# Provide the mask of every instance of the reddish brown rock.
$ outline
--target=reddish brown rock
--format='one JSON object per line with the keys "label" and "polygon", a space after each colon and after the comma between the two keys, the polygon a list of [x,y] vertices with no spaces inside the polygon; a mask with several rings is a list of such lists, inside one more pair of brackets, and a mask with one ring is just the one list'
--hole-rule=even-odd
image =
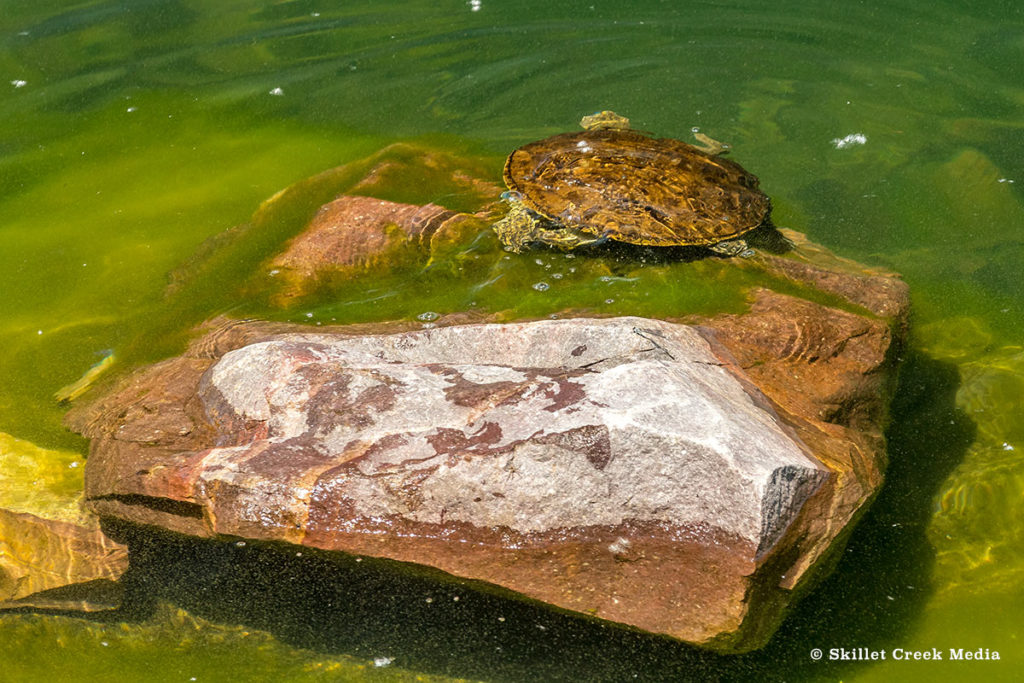
{"label": "reddish brown rock", "polygon": [[[372,272],[375,268],[408,266],[420,259],[423,263],[450,242],[458,242],[469,230],[485,228],[488,222],[471,215],[495,203],[500,193],[500,160],[483,160],[417,144],[395,143],[367,157],[320,173],[289,186],[262,203],[249,221],[210,237],[191,258],[170,273],[169,299],[195,296],[194,292],[205,292],[212,280],[224,288],[226,270],[234,283],[227,291],[238,299],[265,293],[269,283],[278,285],[273,297],[284,306],[332,281]],[[238,282],[238,263],[252,263],[252,279]],[[444,197],[445,209],[425,202],[436,197]],[[370,197],[388,197],[394,201],[384,201]]]}
{"label": "reddish brown rock", "polygon": [[96,518],[81,509],[81,456],[75,452],[45,449],[0,432],[0,609],[32,607],[53,609],[91,611],[115,608],[119,605],[120,591],[116,582],[127,568],[127,549],[104,535]]}
{"label": "reddish brown rock", "polygon": [[0,609],[31,608],[89,611],[112,609],[120,605],[121,591],[116,582],[128,567],[127,548],[109,539],[95,521],[78,523],[43,518],[36,515],[0,509]]}
{"label": "reddish brown rock", "polygon": [[342,196],[321,208],[304,231],[289,243],[283,253],[273,259],[269,267],[269,273],[284,283],[278,298],[284,299],[305,295],[331,280],[353,279],[413,264],[426,263],[433,254],[444,250],[446,245],[467,242],[469,237],[487,228],[482,219],[448,210],[432,204],[417,206],[358,196]]}
{"label": "reddish brown rock", "polygon": [[138,373],[97,403],[71,412],[72,425],[95,440],[87,471],[87,496],[98,513],[197,535],[267,539],[426,564],[465,578],[486,581],[557,606],[723,650],[745,650],[765,642],[806,570],[839,538],[882,480],[885,363],[892,339],[888,321],[853,314],[766,290],[756,293],[751,313],[710,319],[699,328],[638,319],[587,320],[457,327],[395,335],[295,334],[308,328],[253,323],[228,325],[195,342],[189,353]]}

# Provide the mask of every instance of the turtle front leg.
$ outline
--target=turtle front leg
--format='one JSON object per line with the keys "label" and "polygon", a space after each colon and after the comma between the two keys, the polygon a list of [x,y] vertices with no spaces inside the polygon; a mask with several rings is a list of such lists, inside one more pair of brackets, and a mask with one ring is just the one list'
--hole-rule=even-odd
{"label": "turtle front leg", "polygon": [[538,239],[538,233],[542,231],[537,217],[519,201],[511,200],[509,211],[505,217],[493,224],[492,228],[505,249],[514,253],[521,253],[526,250],[528,244]]}
{"label": "turtle front leg", "polygon": [[510,206],[508,214],[491,226],[506,250],[515,253],[523,253],[531,243],[542,243],[564,251],[569,251],[582,246],[598,244],[607,240],[604,236],[593,236],[572,228],[561,227],[541,217],[513,197],[509,199]]}

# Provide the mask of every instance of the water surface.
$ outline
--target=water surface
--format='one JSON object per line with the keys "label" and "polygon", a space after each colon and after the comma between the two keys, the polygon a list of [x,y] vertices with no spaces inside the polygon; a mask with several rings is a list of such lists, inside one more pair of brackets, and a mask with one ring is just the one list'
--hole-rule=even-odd
{"label": "water surface", "polygon": [[[581,115],[603,108],[625,113],[642,129],[687,139],[693,126],[732,145],[734,158],[759,175],[774,204],[775,223],[797,229],[845,256],[901,272],[912,287],[914,330],[890,428],[890,481],[851,541],[835,575],[803,601],[765,651],[736,658],[716,658],[670,642],[563,617],[410,575],[395,590],[392,568],[324,558],[292,558],[282,549],[190,546],[192,574],[175,578],[160,569],[175,553],[174,539],[140,538],[127,609],[107,620],[30,614],[0,616],[1,680],[319,680],[370,675],[396,681],[426,675],[497,680],[758,678],[796,680],[1019,680],[1024,674],[1024,458],[1024,205],[1024,12],[1010,1],[776,2],[372,2],[147,0],[143,2],[7,2],[0,21],[0,431],[47,448],[85,452],[86,443],[63,430],[53,393],[112,352],[129,348],[165,309],[167,275],[212,235],[248,220],[260,202],[293,182],[404,140],[457,149],[492,161],[498,179],[502,156],[521,143],[573,128]],[[812,662],[814,648],[998,649],[999,662]],[[219,296],[231,283],[211,281],[177,320],[180,332],[201,317],[246,305]],[[429,301],[403,308],[392,295],[357,316],[414,317]],[[629,290],[628,281],[613,281],[616,312],[635,312],[648,293]],[[523,288],[540,280],[558,255],[521,266]],[[286,588],[294,576],[321,577],[301,591]],[[530,288],[528,304],[543,310],[545,293]],[[453,201],[428,189],[417,200]]]}

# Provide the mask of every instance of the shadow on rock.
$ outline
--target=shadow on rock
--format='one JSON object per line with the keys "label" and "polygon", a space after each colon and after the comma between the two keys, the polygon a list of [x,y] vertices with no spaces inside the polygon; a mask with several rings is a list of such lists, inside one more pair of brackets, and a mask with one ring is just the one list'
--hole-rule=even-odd
{"label": "shadow on rock", "polygon": [[791,670],[810,676],[841,676],[864,664],[845,662],[810,662],[810,649],[823,648],[827,661],[829,648],[866,648],[891,650],[913,625],[931,593],[930,578],[935,555],[926,537],[934,496],[946,478],[963,458],[975,435],[975,424],[954,404],[960,377],[954,365],[911,351],[902,366],[899,385],[891,406],[892,422],[887,432],[890,463],[882,490],[854,531],[834,572],[815,589],[815,593],[799,604],[767,648],[742,658],[755,668],[782,673],[787,666],[772,667],[771,662],[786,662]]}

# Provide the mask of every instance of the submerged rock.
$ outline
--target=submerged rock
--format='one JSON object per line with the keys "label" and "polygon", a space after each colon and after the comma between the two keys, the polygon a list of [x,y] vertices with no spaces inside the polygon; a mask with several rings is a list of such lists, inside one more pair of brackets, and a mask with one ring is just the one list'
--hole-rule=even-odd
{"label": "submerged rock", "polygon": [[288,243],[284,251],[270,262],[269,272],[274,274],[279,289],[275,300],[284,306],[290,298],[304,296],[335,281],[357,278],[414,264],[426,263],[435,255],[443,252],[447,245],[467,242],[487,225],[480,218],[456,212],[431,204],[420,206],[391,202],[369,197],[344,195],[322,207],[302,233]]}
{"label": "submerged rock", "polygon": [[127,568],[127,548],[109,539],[100,529],[97,518],[82,509],[82,478],[79,454],[45,449],[0,433],[0,609],[29,607],[68,610],[92,611],[115,608],[120,604],[120,588],[115,583]]}
{"label": "submerged rock", "polygon": [[[993,591],[1019,584],[1024,570],[1024,506],[1024,459],[1020,454],[1024,447],[1024,351],[1018,346],[999,348],[959,366],[961,383],[956,395],[956,404],[976,426],[975,439],[965,454],[963,460],[944,482],[935,500],[935,509],[927,531],[929,539],[936,552],[934,583],[937,591]],[[955,319],[950,324],[959,326],[960,321]]]}

